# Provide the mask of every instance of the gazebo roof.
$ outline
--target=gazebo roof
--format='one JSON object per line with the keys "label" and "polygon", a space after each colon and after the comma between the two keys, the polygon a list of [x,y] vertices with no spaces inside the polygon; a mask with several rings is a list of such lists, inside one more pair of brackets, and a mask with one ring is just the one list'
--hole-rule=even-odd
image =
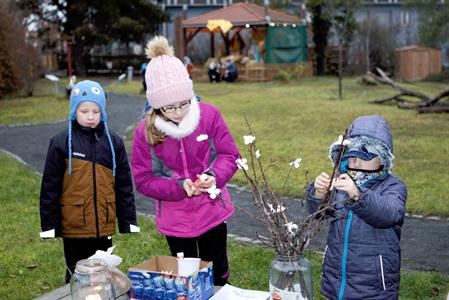
{"label": "gazebo roof", "polygon": [[[230,21],[234,27],[245,26],[246,24],[253,25],[266,25],[265,14],[265,7],[250,3],[237,3],[232,5],[207,13],[182,21],[183,28],[199,28],[206,27],[209,20],[222,19]],[[269,9],[270,22],[285,24],[301,24],[301,18],[294,16],[273,9]]]}

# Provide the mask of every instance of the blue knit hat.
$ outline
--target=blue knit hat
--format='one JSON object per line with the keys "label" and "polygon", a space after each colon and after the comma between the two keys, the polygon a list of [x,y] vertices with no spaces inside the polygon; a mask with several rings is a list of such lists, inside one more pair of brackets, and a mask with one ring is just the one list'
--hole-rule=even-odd
{"label": "blue knit hat", "polygon": [[73,88],[70,97],[70,110],[68,120],[68,145],[69,153],[68,174],[71,175],[72,165],[71,161],[72,159],[72,121],[76,119],[76,111],[80,103],[85,102],[94,102],[99,106],[101,114],[101,120],[104,125],[104,129],[110,145],[112,155],[113,167],[113,176],[115,176],[116,166],[115,157],[115,153],[112,141],[109,133],[107,124],[106,105],[106,97],[103,89],[101,85],[97,82],[88,80],[84,80],[76,84]]}

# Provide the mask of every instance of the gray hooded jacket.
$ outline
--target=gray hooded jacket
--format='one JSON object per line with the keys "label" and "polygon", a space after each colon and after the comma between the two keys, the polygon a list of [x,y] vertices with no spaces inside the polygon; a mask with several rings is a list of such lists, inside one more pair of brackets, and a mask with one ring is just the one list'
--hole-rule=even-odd
{"label": "gray hooded jacket", "polygon": [[[400,233],[404,218],[407,193],[406,185],[398,178],[389,174],[382,181],[378,181],[362,194],[359,201],[354,203],[343,201],[349,198],[346,192],[336,191],[333,201],[343,200],[335,205],[331,220],[324,257],[323,274],[321,285],[321,291],[328,299],[398,299],[400,275]],[[350,139],[357,136],[366,136],[381,141],[382,147],[387,146],[389,151],[383,158],[393,158],[393,147],[391,133],[387,124],[384,119],[378,116],[364,116],[356,119],[351,125]],[[313,197],[314,193],[313,182],[308,186],[308,206],[310,212],[316,211],[320,201]],[[390,167],[392,162],[388,161]]]}

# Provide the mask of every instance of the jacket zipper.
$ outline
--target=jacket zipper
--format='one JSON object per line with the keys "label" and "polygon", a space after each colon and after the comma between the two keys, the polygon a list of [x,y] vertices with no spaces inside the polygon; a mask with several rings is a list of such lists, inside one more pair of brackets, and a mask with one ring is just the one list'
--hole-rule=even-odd
{"label": "jacket zipper", "polygon": [[[98,239],[100,236],[99,223],[98,216],[97,199],[96,180],[96,164],[95,141],[93,141],[93,143],[91,139],[91,149],[93,158],[92,164],[93,170],[93,189],[94,205],[95,217],[96,231],[96,235]],[[91,137],[94,138],[96,137]]]}
{"label": "jacket zipper", "polygon": [[[184,173],[184,177],[187,179],[188,178],[190,178],[189,175],[187,163],[187,160],[185,151],[183,141],[183,139],[180,139],[179,144],[180,142],[180,152],[182,160]],[[191,212],[191,199],[188,199],[189,203],[189,209],[190,207],[189,214],[189,219],[191,216]]]}
{"label": "jacket zipper", "polygon": [[379,256],[381,271],[382,282],[383,286],[383,290],[386,290],[385,280],[384,276],[383,263],[382,255],[379,255]]}
{"label": "jacket zipper", "polygon": [[338,300],[343,300],[347,281],[347,275],[346,271],[347,263],[347,258],[349,243],[349,237],[351,225],[352,224],[353,212],[352,210],[349,210],[348,217],[345,223],[345,228],[344,239],[342,255],[341,272],[341,283],[338,296]]}

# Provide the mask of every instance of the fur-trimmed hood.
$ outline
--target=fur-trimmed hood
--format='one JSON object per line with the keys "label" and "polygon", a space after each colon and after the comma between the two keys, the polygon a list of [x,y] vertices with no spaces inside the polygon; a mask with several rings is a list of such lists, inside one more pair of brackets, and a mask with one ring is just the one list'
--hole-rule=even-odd
{"label": "fur-trimmed hood", "polygon": [[[391,173],[393,166],[394,155],[393,154],[393,144],[391,132],[387,123],[382,117],[375,115],[368,116],[363,116],[356,119],[353,122],[350,126],[350,130],[347,147],[346,153],[358,150],[364,148],[368,149],[369,151],[378,155],[385,170],[389,173]],[[329,153],[329,157],[334,164],[336,157],[340,145],[340,141],[336,141],[330,146]],[[343,154],[343,158],[345,158],[345,154]]]}

